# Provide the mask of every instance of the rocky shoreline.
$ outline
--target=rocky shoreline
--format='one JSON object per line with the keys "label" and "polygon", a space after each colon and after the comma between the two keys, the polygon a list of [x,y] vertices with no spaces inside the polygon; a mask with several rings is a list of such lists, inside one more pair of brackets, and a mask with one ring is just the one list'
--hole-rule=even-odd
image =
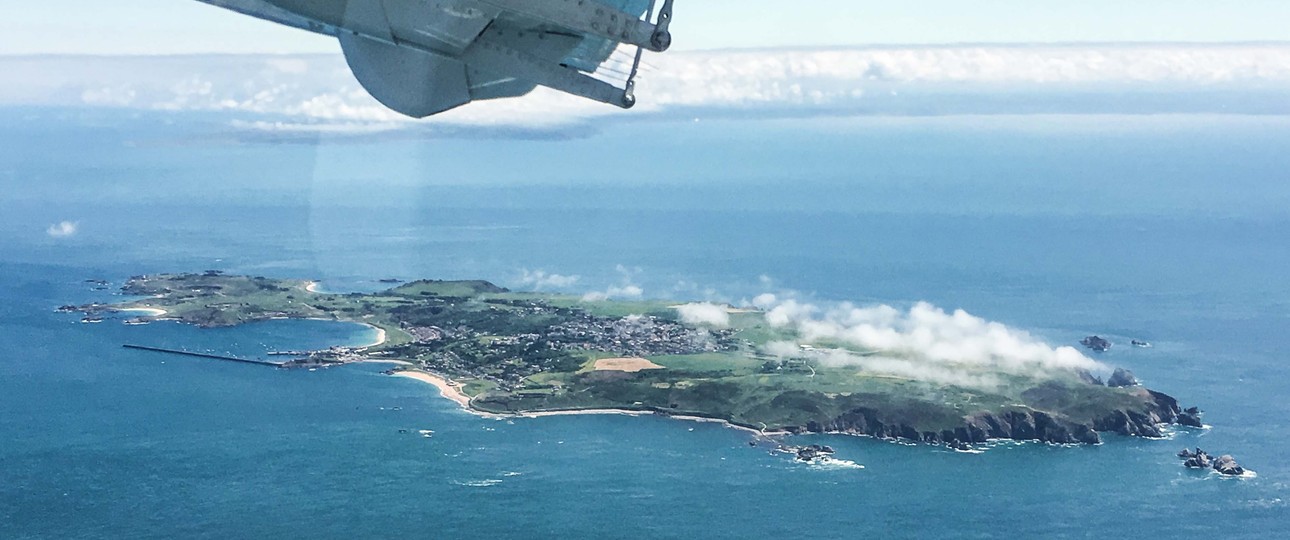
{"label": "rocky shoreline", "polygon": [[782,426],[783,430],[793,433],[819,433],[861,435],[884,439],[895,439],[961,448],[964,444],[973,444],[1002,439],[1060,444],[1100,444],[1100,431],[1148,438],[1164,438],[1163,425],[1179,425],[1200,427],[1197,408],[1181,409],[1176,399],[1166,394],[1144,389],[1152,397],[1152,405],[1145,410],[1131,410],[1117,409],[1101,417],[1081,421],[1040,411],[1019,409],[996,413],[977,413],[966,416],[963,425],[949,429],[927,430],[905,423],[888,421],[882,411],[868,408],[856,409],[841,415],[829,422],[810,422],[803,426]]}

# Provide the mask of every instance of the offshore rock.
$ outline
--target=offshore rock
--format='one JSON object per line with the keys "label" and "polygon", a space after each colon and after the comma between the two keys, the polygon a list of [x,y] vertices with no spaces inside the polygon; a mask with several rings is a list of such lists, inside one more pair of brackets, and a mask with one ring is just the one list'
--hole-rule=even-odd
{"label": "offshore rock", "polygon": [[802,447],[796,448],[796,459],[803,461],[811,461],[831,455],[835,452],[830,446],[813,444]]}
{"label": "offshore rock", "polygon": [[1097,335],[1093,335],[1084,338],[1079,342],[1084,346],[1097,352],[1104,352],[1110,349],[1113,344],[1108,340]]}
{"label": "offshore rock", "polygon": [[1222,474],[1232,476],[1239,476],[1244,474],[1245,470],[1240,466],[1237,463],[1231,455],[1224,455],[1213,462],[1212,468]]}
{"label": "offshore rock", "polygon": [[1184,467],[1196,469],[1211,469],[1221,474],[1231,476],[1241,476],[1247,471],[1239,465],[1231,455],[1224,455],[1216,459],[1212,458],[1209,454],[1200,448],[1196,448],[1194,452],[1185,448],[1177,454],[1179,458],[1184,459]]}
{"label": "offshore rock", "polygon": [[1176,421],[1177,424],[1190,427],[1203,428],[1204,425],[1200,417],[1202,413],[1195,407],[1191,407],[1178,414]]}

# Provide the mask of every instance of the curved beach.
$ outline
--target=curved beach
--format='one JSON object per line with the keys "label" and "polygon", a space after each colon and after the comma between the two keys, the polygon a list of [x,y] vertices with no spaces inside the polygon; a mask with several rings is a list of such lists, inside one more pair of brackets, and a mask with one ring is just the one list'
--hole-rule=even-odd
{"label": "curved beach", "polygon": [[[455,402],[469,413],[488,418],[534,418],[558,416],[589,415],[612,415],[641,416],[659,414],[657,412],[642,410],[603,408],[597,409],[577,409],[523,412],[514,414],[500,414],[477,410],[471,406],[471,398],[462,392],[456,383],[444,377],[428,372],[416,370],[401,370],[392,372],[391,375],[421,381],[432,385],[439,389],[442,396]],[[777,435],[787,435],[786,431],[767,431],[737,424],[721,419],[689,415],[665,415],[670,418],[678,420],[721,424],[727,427],[756,434],[760,436]]]}
{"label": "curved beach", "polygon": [[423,371],[402,370],[391,373],[391,375],[401,377],[413,379],[430,384],[439,389],[442,396],[451,400],[457,403],[463,408],[474,413],[480,413],[470,407],[470,397],[466,395],[450,381],[448,379]]}
{"label": "curved beach", "polygon": [[387,341],[388,337],[387,331],[379,326],[363,323],[363,324],[375,330],[376,332],[375,340],[370,343],[356,346],[355,348],[369,348],[378,346],[383,344]]}
{"label": "curved beach", "polygon": [[166,315],[168,312],[164,309],[148,307],[134,307],[130,308],[116,309],[117,312],[140,312],[152,317],[160,317]]}

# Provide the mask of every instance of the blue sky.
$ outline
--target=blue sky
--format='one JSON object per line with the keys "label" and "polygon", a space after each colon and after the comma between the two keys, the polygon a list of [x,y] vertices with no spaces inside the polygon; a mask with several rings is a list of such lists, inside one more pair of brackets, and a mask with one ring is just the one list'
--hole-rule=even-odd
{"label": "blue sky", "polygon": [[[1290,0],[1091,0],[1069,1],[1035,0],[677,0],[675,30],[677,49],[981,42],[1002,43],[1035,42],[1199,42],[1290,41]],[[38,2],[10,1],[0,12],[0,54],[67,53],[126,54],[163,54],[205,52],[333,52],[338,49],[331,40],[241,17],[191,0],[46,0]]]}

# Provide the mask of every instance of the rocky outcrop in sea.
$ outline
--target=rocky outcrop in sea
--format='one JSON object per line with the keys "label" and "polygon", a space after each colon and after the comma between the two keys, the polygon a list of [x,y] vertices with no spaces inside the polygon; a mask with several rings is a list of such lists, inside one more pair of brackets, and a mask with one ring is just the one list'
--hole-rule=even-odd
{"label": "rocky outcrop in sea", "polygon": [[1214,458],[1200,448],[1196,448],[1194,452],[1185,448],[1178,453],[1178,457],[1184,460],[1184,466],[1193,469],[1211,469],[1221,474],[1229,476],[1243,476],[1247,471],[1237,463],[1231,455],[1223,455],[1218,458]]}
{"label": "rocky outcrop in sea", "polygon": [[1079,342],[1086,347],[1097,352],[1104,352],[1108,350],[1112,347],[1113,343],[1106,339],[1096,335],[1086,337]]}

